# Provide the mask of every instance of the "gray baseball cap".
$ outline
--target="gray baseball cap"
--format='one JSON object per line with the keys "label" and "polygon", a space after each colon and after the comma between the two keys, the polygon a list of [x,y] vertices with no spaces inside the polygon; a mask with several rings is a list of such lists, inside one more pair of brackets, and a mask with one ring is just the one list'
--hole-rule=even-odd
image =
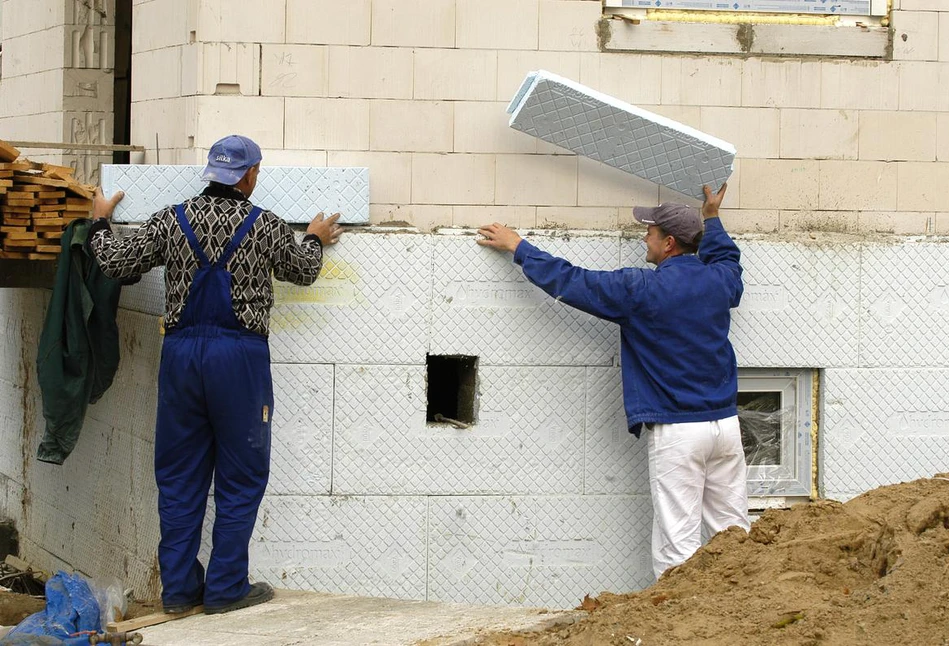
{"label": "gray baseball cap", "polygon": [[663,231],[685,244],[694,244],[697,238],[704,230],[704,222],[698,209],[683,204],[673,203],[664,203],[656,207],[634,207],[633,212],[635,219],[643,224],[659,226]]}

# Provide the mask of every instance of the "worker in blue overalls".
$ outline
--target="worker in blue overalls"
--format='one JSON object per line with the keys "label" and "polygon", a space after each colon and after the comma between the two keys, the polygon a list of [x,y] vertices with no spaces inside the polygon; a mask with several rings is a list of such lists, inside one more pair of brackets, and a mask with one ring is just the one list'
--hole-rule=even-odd
{"label": "worker in blue overalls", "polygon": [[[323,247],[337,242],[342,231],[337,214],[327,218],[317,214],[299,244],[287,222],[248,201],[256,185],[262,154],[257,144],[245,137],[231,134],[212,145],[202,178],[210,183],[200,195],[156,212],[133,234],[120,240],[112,235],[109,219],[122,194],[107,199],[97,189],[90,243],[104,274],[115,279],[131,279],[157,266],[165,266],[165,333],[158,379],[158,405],[155,444],[155,465],[161,534],[158,550],[164,611],[182,614],[203,603],[205,613],[221,613],[262,603],[274,597],[272,586],[262,582],[251,584],[248,579],[248,547],[268,480],[274,402],[268,341],[269,313],[273,303],[272,277],[300,285],[313,284],[323,265]],[[215,512],[211,553],[206,572],[198,557],[207,498],[213,475]]]}

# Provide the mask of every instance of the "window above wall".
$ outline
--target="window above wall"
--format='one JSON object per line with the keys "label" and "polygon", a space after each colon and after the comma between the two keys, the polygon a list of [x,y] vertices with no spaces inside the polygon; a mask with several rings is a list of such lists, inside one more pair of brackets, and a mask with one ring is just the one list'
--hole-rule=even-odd
{"label": "window above wall", "polygon": [[885,59],[891,57],[891,36],[889,32],[889,0],[604,0],[604,15],[606,19],[599,30],[600,44],[604,51],[629,52],[654,52],[784,56],[849,57]]}

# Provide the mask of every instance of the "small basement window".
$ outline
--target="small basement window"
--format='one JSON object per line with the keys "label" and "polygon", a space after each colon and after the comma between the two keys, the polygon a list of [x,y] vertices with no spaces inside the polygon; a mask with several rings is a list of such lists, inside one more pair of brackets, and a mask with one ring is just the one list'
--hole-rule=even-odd
{"label": "small basement window", "polygon": [[476,414],[477,366],[479,357],[460,355],[427,355],[427,423],[447,423],[464,429],[475,422]]}
{"label": "small basement window", "polygon": [[748,470],[749,496],[811,496],[813,477],[813,371],[809,369],[783,370],[745,369],[739,372],[738,414]]}

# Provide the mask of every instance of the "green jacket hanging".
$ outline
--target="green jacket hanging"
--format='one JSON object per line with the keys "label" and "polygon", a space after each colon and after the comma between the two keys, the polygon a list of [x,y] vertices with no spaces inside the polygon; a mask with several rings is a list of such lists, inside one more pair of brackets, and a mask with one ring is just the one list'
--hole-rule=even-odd
{"label": "green jacket hanging", "polygon": [[37,362],[38,380],[42,395],[46,430],[37,452],[39,461],[62,464],[77,444],[88,404],[96,402],[111,385],[119,362],[119,343],[116,317],[121,287],[120,282],[106,277],[100,269],[86,242],[91,220],[82,219],[69,223],[61,238],[62,249],[52,294],[40,340]]}

